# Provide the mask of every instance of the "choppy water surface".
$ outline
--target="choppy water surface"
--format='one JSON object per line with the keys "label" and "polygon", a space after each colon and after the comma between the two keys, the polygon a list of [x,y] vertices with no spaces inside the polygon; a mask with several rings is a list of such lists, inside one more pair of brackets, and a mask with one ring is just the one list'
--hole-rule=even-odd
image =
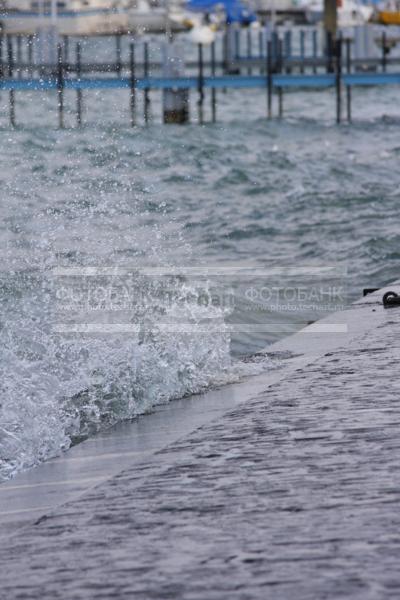
{"label": "choppy water surface", "polygon": [[[334,98],[330,92],[286,95],[286,121],[265,121],[265,95],[261,92],[220,94],[218,125],[162,127],[157,123],[131,130],[128,126],[128,101],[125,92],[86,96],[86,127],[57,132],[54,95],[17,98],[17,119],[26,126],[11,132],[6,125],[6,95],[1,95],[1,263],[1,302],[0,480],[47,458],[102,426],[149,410],[153,405],[269,367],[269,360],[241,361],[281,336],[359,296],[364,286],[378,286],[399,276],[400,238],[398,231],[399,197],[400,112],[396,103],[397,89],[357,91],[354,95],[355,125],[333,126]],[[58,327],[89,323],[102,327],[101,333],[65,333]],[[95,275],[66,269],[95,266]],[[160,102],[154,93],[152,111],[156,121]],[[103,329],[109,325],[125,325],[122,331]],[[166,269],[148,277],[148,267]],[[238,325],[233,335],[227,330],[230,323]],[[175,331],[181,325],[189,326],[184,333]],[[217,300],[210,302],[214,285]],[[291,307],[284,290],[290,290]]]}

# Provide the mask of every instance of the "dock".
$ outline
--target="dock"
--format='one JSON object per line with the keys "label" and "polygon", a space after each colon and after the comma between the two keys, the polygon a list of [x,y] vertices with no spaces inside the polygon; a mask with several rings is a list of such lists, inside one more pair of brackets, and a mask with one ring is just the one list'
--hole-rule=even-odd
{"label": "dock", "polygon": [[[66,96],[70,91],[76,94],[76,126],[80,127],[84,122],[84,92],[126,90],[131,126],[149,123],[150,92],[162,93],[164,110],[160,121],[182,123],[189,121],[189,98],[196,93],[195,105],[199,123],[204,124],[204,104],[209,101],[211,108],[211,121],[216,123],[218,114],[218,92],[233,90],[258,90],[266,94],[266,118],[284,117],[284,93],[298,90],[317,91],[331,89],[335,91],[332,115],[336,122],[352,121],[352,89],[364,87],[395,85],[400,84],[400,56],[390,55],[394,41],[388,38],[384,30],[375,40],[374,56],[354,54],[355,39],[340,34],[334,40],[328,33],[324,38],[315,30],[301,30],[292,35],[292,31],[253,34],[248,31],[246,49],[240,42],[240,37],[224,34],[218,44],[214,42],[209,46],[198,45],[194,53],[189,47],[179,63],[173,42],[163,41],[156,44],[164,49],[164,59],[152,60],[153,51],[149,41],[143,42],[117,36],[115,61],[97,62],[85,60],[82,43],[64,39],[57,47],[56,57],[53,64],[34,62],[30,40],[14,40],[12,36],[0,37],[0,90],[9,94],[9,123],[14,128],[19,122],[16,96],[25,92],[54,92],[56,96],[59,128],[65,128]],[[142,116],[139,113],[139,95],[143,96]]]}
{"label": "dock", "polygon": [[63,455],[0,485],[0,548],[1,598],[36,600],[113,598],[124,599],[243,599],[307,600],[313,598],[398,599],[400,592],[399,558],[400,440],[397,369],[400,356],[400,307],[384,308],[382,298],[386,291],[400,292],[400,281],[369,294],[344,310],[328,316],[266,349],[272,365],[268,372],[243,382],[166,405],[151,415],[118,426],[80,444]]}

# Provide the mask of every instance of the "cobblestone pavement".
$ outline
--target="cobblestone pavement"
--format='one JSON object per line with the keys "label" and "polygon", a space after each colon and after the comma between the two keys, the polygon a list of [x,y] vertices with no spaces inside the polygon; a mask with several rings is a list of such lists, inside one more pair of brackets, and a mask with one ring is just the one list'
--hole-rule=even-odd
{"label": "cobblestone pavement", "polygon": [[348,346],[329,352],[310,365],[302,367],[264,393],[174,443],[141,464],[126,470],[15,534],[0,547],[1,598],[5,600],[22,599],[174,599],[201,600],[234,599],[315,600],[337,598],[368,600],[400,598],[400,420],[399,407],[400,309],[390,309],[390,316],[378,327],[352,341]]}

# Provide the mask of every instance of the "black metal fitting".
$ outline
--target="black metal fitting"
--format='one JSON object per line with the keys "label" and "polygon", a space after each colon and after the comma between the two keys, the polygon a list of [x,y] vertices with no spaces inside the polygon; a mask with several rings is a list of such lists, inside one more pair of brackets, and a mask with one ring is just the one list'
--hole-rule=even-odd
{"label": "black metal fitting", "polygon": [[383,296],[383,306],[386,308],[398,306],[400,306],[400,295],[392,291],[387,291]]}

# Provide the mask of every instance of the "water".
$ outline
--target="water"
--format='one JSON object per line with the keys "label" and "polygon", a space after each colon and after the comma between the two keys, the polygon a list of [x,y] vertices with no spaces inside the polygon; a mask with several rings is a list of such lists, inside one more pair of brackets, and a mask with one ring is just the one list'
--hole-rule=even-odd
{"label": "water", "polygon": [[[127,92],[85,95],[85,127],[81,130],[56,131],[55,95],[17,95],[17,120],[25,126],[12,132],[6,128],[6,95],[0,100],[1,144],[1,301],[0,480],[50,457],[100,428],[147,411],[157,404],[272,367],[270,359],[259,352],[273,341],[360,296],[363,286],[378,286],[398,277],[399,256],[399,113],[396,88],[357,90],[353,95],[354,125],[334,127],[334,97],[332,92],[294,93],[285,95],[285,121],[265,121],[265,95],[260,91],[219,94],[217,126],[161,127],[157,122],[160,108],[158,94],[152,94],[153,123],[147,128],[129,129]],[[97,333],[64,333],[87,322],[97,325]],[[73,123],[73,96],[67,96],[68,122]],[[97,270],[89,276],[78,269],[91,266]],[[160,275],[147,270],[155,267],[164,269]],[[188,325],[186,333],[176,331],[182,325]]]}

